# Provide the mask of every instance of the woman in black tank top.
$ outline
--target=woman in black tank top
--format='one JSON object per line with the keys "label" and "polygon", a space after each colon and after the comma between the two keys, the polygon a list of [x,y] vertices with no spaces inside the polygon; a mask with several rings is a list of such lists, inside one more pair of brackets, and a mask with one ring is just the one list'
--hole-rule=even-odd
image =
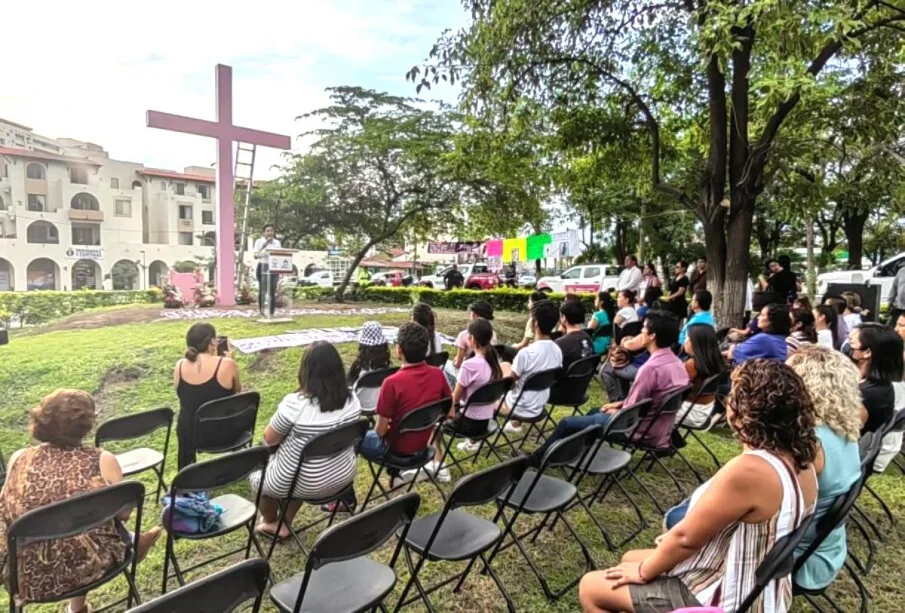
{"label": "woman in black tank top", "polygon": [[[200,371],[202,364],[215,357],[217,348],[217,339],[214,326],[204,323],[198,323],[191,327],[186,338],[188,348],[184,360],[180,360],[176,367],[176,390],[180,403],[180,409],[177,422],[178,458],[178,470],[196,462],[196,453],[194,447],[194,425],[196,412],[200,406],[207,402],[229,396],[238,391],[238,377],[234,378],[233,387],[229,388],[223,386],[218,379],[221,367],[226,368],[223,357],[217,357],[213,375],[202,383],[194,384],[185,380],[184,369],[196,363]],[[231,360],[227,359],[227,363],[232,364]]]}

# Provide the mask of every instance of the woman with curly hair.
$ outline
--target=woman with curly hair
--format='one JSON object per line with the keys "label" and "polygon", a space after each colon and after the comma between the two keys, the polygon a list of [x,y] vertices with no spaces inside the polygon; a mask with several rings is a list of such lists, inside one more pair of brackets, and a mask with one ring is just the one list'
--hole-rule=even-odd
{"label": "woman with curly hair", "polygon": [[[818,451],[815,408],[801,378],[788,366],[778,361],[755,359],[741,365],[732,373],[732,386],[727,405],[728,423],[744,446],[744,452],[725,464],[715,476],[693,493],[687,515],[656,541],[656,548],[626,552],[619,566],[586,574],[580,584],[580,601],[585,612],[615,612],[658,613],[685,607],[712,606],[734,613],[755,584],[754,570],[778,540],[796,529],[811,511],[817,496],[817,479],[813,465]],[[762,613],[786,613],[792,602],[792,580],[788,577],[769,583],[750,610]]]}
{"label": "woman with curly hair", "polygon": [[[861,466],[859,449],[861,396],[859,372],[849,359],[839,352],[817,345],[809,345],[801,348],[788,359],[787,363],[802,379],[813,401],[816,419],[816,433],[821,445],[815,464],[818,475],[818,497],[815,510],[815,518],[795,552],[799,555],[808,548],[816,535],[817,520],[831,507],[836,497],[845,493],[861,478]],[[838,526],[826,539],[795,575],[795,583],[807,589],[822,589],[832,583],[844,564],[847,554],[845,526]]]}

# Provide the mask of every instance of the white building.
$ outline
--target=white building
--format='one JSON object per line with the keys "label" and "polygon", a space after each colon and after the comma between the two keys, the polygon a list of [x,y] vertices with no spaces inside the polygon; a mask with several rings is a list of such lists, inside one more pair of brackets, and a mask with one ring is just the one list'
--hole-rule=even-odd
{"label": "white building", "polygon": [[[214,169],[204,167],[187,167],[183,173],[148,168],[139,163],[114,160],[98,145],[71,139],[50,139],[33,133],[30,128],[0,119],[0,291],[44,289],[142,289],[158,285],[176,261],[206,261],[212,257],[215,240],[216,204]],[[326,260],[327,252],[307,252],[296,257],[299,268]],[[250,253],[246,254],[246,264],[254,264]]]}

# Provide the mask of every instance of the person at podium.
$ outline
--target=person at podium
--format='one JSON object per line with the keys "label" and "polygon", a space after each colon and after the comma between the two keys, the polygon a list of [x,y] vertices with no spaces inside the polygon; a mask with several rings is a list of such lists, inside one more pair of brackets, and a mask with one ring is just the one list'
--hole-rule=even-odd
{"label": "person at podium", "polygon": [[267,250],[281,248],[281,243],[275,236],[275,230],[273,224],[266,224],[263,229],[263,236],[256,240],[253,247],[254,256],[258,261],[256,269],[256,276],[259,286],[258,302],[260,312],[264,315],[265,301],[265,294],[269,294],[270,298],[269,313],[273,316],[276,306],[276,292],[279,280],[279,275],[269,273],[268,255]]}

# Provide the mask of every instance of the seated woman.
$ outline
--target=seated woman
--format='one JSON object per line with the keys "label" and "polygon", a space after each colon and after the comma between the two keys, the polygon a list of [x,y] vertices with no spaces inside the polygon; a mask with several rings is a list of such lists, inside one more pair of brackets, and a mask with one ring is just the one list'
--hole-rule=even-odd
{"label": "seated woman", "polygon": [[[796,551],[799,556],[809,547],[816,535],[817,520],[831,507],[836,497],[846,493],[861,476],[861,465],[859,448],[861,403],[858,371],[850,361],[840,353],[824,347],[811,345],[802,348],[788,359],[788,364],[802,379],[814,404],[816,420],[816,433],[821,446],[815,465],[818,472],[818,497],[815,510],[815,518]],[[845,526],[839,526],[829,535],[795,575],[795,583],[807,589],[822,589],[834,581],[844,564],[847,554]]]}
{"label": "seated woman", "polygon": [[[444,371],[451,388],[453,388],[458,377],[458,371],[462,364],[469,355],[469,350],[467,342],[468,331],[465,329],[458,334],[455,341],[456,354],[452,359],[447,362]],[[494,313],[493,306],[485,300],[479,300],[469,304],[469,317],[471,322],[477,319],[484,319],[491,322],[494,318]],[[496,346],[498,342],[495,332],[491,344]]]}
{"label": "seated woman", "polygon": [[836,313],[832,307],[825,305],[819,305],[813,309],[813,314],[815,321],[815,329],[817,336],[817,343],[822,346],[832,349],[839,347],[841,344],[838,339]]}
{"label": "seated woman", "polygon": [[361,377],[371,372],[387,368],[391,366],[389,345],[383,333],[382,326],[377,322],[372,321],[364,323],[359,334],[359,343],[358,354],[348,370],[348,382],[357,395],[362,411],[373,413],[377,403],[379,388],[368,388],[356,389],[356,385]]}
{"label": "seated woman", "polygon": [[231,359],[231,352],[227,351],[224,355],[218,355],[218,338],[214,327],[207,323],[197,323],[191,326],[186,336],[187,349],[184,358],[177,361],[173,374],[173,380],[180,403],[180,409],[177,421],[178,459],[178,470],[195,462],[196,456],[194,445],[194,423],[198,408],[205,403],[238,393],[241,389],[237,364]]}
{"label": "seated woman", "polygon": [[780,304],[770,304],[762,309],[757,320],[757,325],[761,331],[739,344],[731,346],[726,355],[728,359],[734,360],[737,364],[741,364],[750,359],[769,359],[783,361],[788,357],[788,345],[785,338],[790,334],[791,324],[789,306]]}
{"label": "seated woman", "polygon": [[602,355],[608,351],[612,338],[612,327],[611,323],[610,312],[614,310],[610,296],[605,292],[599,292],[595,300],[595,311],[586,328],[592,336],[595,353]]}
{"label": "seated woman", "polygon": [[621,327],[627,324],[639,321],[639,317],[635,308],[635,292],[628,290],[621,290],[617,296],[617,304],[618,310],[615,316],[614,321],[615,325]]}
{"label": "seated woman", "polygon": [[[676,417],[677,423],[698,428],[703,426],[713,412],[715,394],[699,395],[701,389],[708,378],[728,371],[726,363],[719,349],[716,332],[710,324],[696,324],[689,327],[683,348],[688,357],[684,364],[693,388],[688,395],[689,400],[684,402]],[[693,404],[690,399],[698,399]]]}
{"label": "seated woman", "polygon": [[786,341],[790,353],[797,351],[802,347],[811,344],[816,344],[818,340],[813,313],[810,310],[798,309],[793,308],[791,312],[792,323],[791,332]]}
{"label": "seated woman", "polygon": [[858,367],[862,378],[861,389],[863,406],[861,434],[882,430],[894,416],[895,394],[892,384],[903,380],[903,340],[895,331],[878,324],[863,324],[849,333],[849,346],[852,359]]}
{"label": "seated woman", "polygon": [[[336,427],[357,421],[362,413],[358,398],[349,390],[341,357],[333,345],[321,341],[309,347],[302,356],[298,373],[299,389],[285,396],[264,432],[264,444],[276,447],[276,451],[266,468],[260,506],[261,521],[256,530],[272,537],[276,534],[279,517],[279,501],[287,499],[322,499],[341,492],[355,479],[355,449],[351,447],[329,458],[321,458],[302,464],[294,490],[290,491],[293,477],[306,444],[315,436]],[[280,540],[290,537],[289,528],[302,503],[293,500],[288,506],[285,520],[277,536]],[[248,478],[255,492],[261,484],[262,475],[259,470]]]}
{"label": "seated woman", "polygon": [[[734,369],[731,388],[727,410],[728,423],[745,447],[743,452],[722,467],[713,478],[693,492],[686,517],[658,539],[655,549],[626,552],[619,566],[586,574],[580,584],[579,599],[585,612],[659,613],[684,607],[713,606],[734,613],[755,584],[754,570],[779,539],[795,530],[810,513],[818,494],[814,462],[818,451],[814,407],[800,377],[785,364],[774,360],[751,360]],[[756,610],[773,613],[785,613],[791,605],[791,578],[785,577],[767,585]]]}
{"label": "seated woman", "polygon": [[[8,465],[8,475],[0,497],[0,559],[7,560],[7,529],[20,517],[33,509],[120,482],[124,476],[113,453],[82,444],[84,437],[90,433],[95,423],[95,402],[87,392],[61,388],[45,397],[30,414],[30,433],[39,445],[13,452]],[[117,522],[128,520],[129,512],[118,519],[66,539],[25,544],[18,552],[18,596],[25,602],[48,601],[98,580],[112,567],[122,563],[129,545],[128,534]],[[155,527],[140,536],[137,557],[141,561],[160,534],[160,527]],[[69,599],[69,612],[89,612],[91,608],[85,596]],[[8,585],[8,573],[4,580]]]}
{"label": "seated woman", "polygon": [[428,331],[431,341],[428,352],[428,356],[442,351],[442,342],[439,334],[436,330],[436,316],[430,305],[422,302],[415,305],[412,310],[411,320],[423,326]]}

